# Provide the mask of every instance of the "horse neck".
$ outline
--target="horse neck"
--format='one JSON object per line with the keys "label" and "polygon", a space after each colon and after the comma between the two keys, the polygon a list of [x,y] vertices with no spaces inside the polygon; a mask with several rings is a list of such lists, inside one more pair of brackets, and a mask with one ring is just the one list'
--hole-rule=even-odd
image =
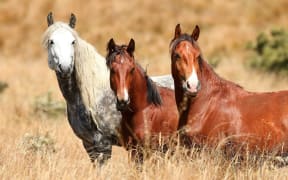
{"label": "horse neck", "polygon": [[201,90],[206,90],[206,91],[214,88],[218,88],[218,87],[223,85],[225,82],[225,84],[229,84],[229,82],[223,79],[215,73],[211,66],[203,59],[202,58],[200,68],[200,72],[198,72],[198,77],[200,81],[201,85]]}
{"label": "horse neck", "polygon": [[149,104],[147,100],[147,80],[144,74],[140,68],[136,66],[136,68],[133,77],[131,86],[128,91],[129,91],[130,101],[130,107],[133,111],[137,111],[142,109],[146,107]]}
{"label": "horse neck", "polygon": [[176,69],[171,66],[172,77],[173,77],[174,82],[174,86],[175,98],[178,109],[179,108],[184,96],[184,92],[182,84],[182,80],[179,78],[178,78]]}
{"label": "horse neck", "polygon": [[179,107],[183,99],[184,95],[184,91],[183,89],[181,80],[177,77],[175,77],[173,76],[174,81],[174,85],[175,97],[177,106]]}
{"label": "horse neck", "polygon": [[68,77],[64,77],[66,78],[61,77],[60,75],[56,73],[58,84],[62,93],[62,94],[65,99],[67,103],[74,103],[79,94],[79,89],[78,89],[75,77],[75,72],[74,72]]}

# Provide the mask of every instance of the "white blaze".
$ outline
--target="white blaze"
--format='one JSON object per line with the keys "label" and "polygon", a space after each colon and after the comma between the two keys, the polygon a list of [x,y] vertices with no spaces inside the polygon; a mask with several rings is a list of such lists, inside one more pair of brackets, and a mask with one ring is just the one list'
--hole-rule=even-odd
{"label": "white blaze", "polygon": [[128,92],[126,86],[124,89],[124,101],[128,101],[129,97]]}
{"label": "white blaze", "polygon": [[197,74],[195,69],[193,66],[192,71],[192,73],[187,80],[188,84],[189,82],[190,88],[194,89],[195,88],[196,89],[199,82]]}

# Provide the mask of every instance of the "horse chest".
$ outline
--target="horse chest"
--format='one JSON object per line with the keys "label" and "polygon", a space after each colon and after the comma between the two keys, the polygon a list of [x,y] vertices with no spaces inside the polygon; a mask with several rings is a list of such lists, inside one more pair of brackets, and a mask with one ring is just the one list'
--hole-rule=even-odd
{"label": "horse chest", "polygon": [[122,122],[123,126],[122,124],[123,134],[125,131],[126,140],[127,144],[130,138],[138,141],[142,141],[146,138],[144,137],[149,137],[159,133],[164,129],[160,126],[163,125],[162,121],[166,121],[164,120],[158,119],[161,118],[158,111],[150,107],[148,107],[143,110],[133,113],[135,114],[126,115],[124,119],[125,119],[126,122]]}

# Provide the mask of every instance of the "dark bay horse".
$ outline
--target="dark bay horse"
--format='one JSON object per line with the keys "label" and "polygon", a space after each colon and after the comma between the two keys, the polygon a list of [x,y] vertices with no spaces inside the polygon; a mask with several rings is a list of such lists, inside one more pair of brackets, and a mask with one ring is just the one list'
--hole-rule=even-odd
{"label": "dark bay horse", "polygon": [[224,142],[225,146],[229,144],[237,148],[241,147],[252,152],[271,152],[283,155],[287,153],[288,149],[288,91],[262,93],[248,92],[238,85],[232,82],[226,80],[218,76],[207,62],[203,58],[199,47],[197,41],[200,31],[197,25],[191,35],[182,33],[179,23],[175,29],[175,34],[170,44],[171,62],[171,68],[174,81],[176,101],[180,116],[179,125],[179,129],[183,129],[186,136],[192,142],[201,145],[216,146]]}
{"label": "dark bay horse", "polygon": [[128,45],[121,45],[123,46],[116,45],[113,39],[111,39],[108,44],[107,49],[108,53],[106,57],[107,65],[110,70],[110,85],[116,96],[117,102],[117,108],[122,114],[121,128],[124,144],[128,149],[137,145],[142,146],[145,140],[149,140],[151,144],[155,144],[155,141],[158,142],[159,135],[163,136],[165,141],[165,137],[169,137],[172,133],[176,132],[178,125],[178,113],[173,90],[163,87],[156,86],[154,83],[142,68],[135,62],[134,55],[135,43],[133,39],[131,39]]}

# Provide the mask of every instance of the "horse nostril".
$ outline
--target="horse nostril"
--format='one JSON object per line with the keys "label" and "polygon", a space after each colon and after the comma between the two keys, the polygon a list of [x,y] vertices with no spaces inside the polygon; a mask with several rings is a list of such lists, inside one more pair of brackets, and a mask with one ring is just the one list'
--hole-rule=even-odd
{"label": "horse nostril", "polygon": [[63,68],[62,68],[61,64],[58,65],[60,72],[63,72]]}
{"label": "horse nostril", "polygon": [[119,102],[120,106],[125,106],[127,104],[126,101],[122,100],[120,101]]}
{"label": "horse nostril", "polygon": [[187,84],[188,89],[190,89],[190,85],[188,81],[186,82]]}
{"label": "horse nostril", "polygon": [[118,110],[121,110],[119,111],[124,110],[127,108],[128,102],[124,100],[118,100],[117,98],[117,106],[116,106]]}

